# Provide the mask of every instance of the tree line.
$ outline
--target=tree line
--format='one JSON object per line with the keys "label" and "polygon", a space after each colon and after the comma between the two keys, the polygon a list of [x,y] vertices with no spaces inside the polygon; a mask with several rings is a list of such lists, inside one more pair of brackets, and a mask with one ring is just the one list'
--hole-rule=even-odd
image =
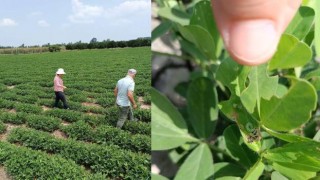
{"label": "tree line", "polygon": [[89,42],[91,43],[85,43],[80,41],[75,43],[69,43],[65,46],[66,50],[85,49],[96,49],[115,48],[134,47],[151,46],[151,38],[147,37],[148,38],[138,38],[133,40],[125,41],[103,40],[105,41],[98,42],[96,38],[94,38]]}
{"label": "tree line", "polygon": [[51,45],[50,43],[40,46],[38,45],[30,46],[25,46],[23,43],[22,45],[18,47],[4,46],[0,46],[0,54],[25,54],[34,53],[51,52],[55,52],[63,50],[72,50],[93,49],[118,48],[131,47],[136,47],[151,46],[151,38],[149,37],[142,37],[144,38],[139,38],[131,40],[126,41],[122,40],[123,41],[119,41],[109,40],[111,39],[101,41],[101,42],[97,41],[97,38],[92,38],[90,42],[89,43],[78,41],[79,42],[64,44],[66,43],[59,44],[55,44]]}

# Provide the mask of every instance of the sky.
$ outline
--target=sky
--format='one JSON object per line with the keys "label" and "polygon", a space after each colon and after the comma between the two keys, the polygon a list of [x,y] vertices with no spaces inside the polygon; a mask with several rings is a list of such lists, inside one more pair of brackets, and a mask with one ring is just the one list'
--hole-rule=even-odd
{"label": "sky", "polygon": [[26,46],[62,43],[76,42],[80,41],[89,43],[92,38],[97,38],[98,41],[107,40],[126,40],[135,39],[139,37],[151,37],[151,0],[0,0],[0,46],[19,46],[23,44]]}

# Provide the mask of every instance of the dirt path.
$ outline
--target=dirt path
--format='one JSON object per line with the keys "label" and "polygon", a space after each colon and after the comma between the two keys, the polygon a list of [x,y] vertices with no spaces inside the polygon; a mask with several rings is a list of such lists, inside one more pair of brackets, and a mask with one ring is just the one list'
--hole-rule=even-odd
{"label": "dirt path", "polygon": [[12,89],[16,87],[14,86],[7,86],[8,89]]}
{"label": "dirt path", "polygon": [[0,179],[3,180],[11,180],[11,177],[10,179],[6,172],[3,166],[0,166]]}
{"label": "dirt path", "polygon": [[2,134],[0,134],[0,141],[6,141],[8,135],[11,131],[13,129],[19,127],[26,127],[26,125],[16,125],[8,123],[5,123],[6,127],[6,132]]}
{"label": "dirt path", "polygon": [[71,124],[72,123],[70,123],[66,121],[62,121],[62,123],[60,123],[64,126],[67,126]]}
{"label": "dirt path", "polygon": [[140,104],[140,108],[143,109],[150,109],[151,107],[151,105],[145,104],[142,96],[140,96],[138,97],[138,101]]}
{"label": "dirt path", "polygon": [[57,138],[62,139],[66,139],[67,138],[66,134],[59,130],[57,130],[53,132],[52,135]]}
{"label": "dirt path", "polygon": [[14,109],[6,109],[5,111],[7,112],[16,114],[16,110]]}
{"label": "dirt path", "polygon": [[81,104],[84,106],[88,106],[101,108],[102,106],[98,104],[95,103],[85,102]]}
{"label": "dirt path", "polygon": [[43,111],[47,111],[53,109],[46,106],[41,106]]}
{"label": "dirt path", "polygon": [[89,112],[84,113],[91,116],[96,116],[100,115],[100,114]]}

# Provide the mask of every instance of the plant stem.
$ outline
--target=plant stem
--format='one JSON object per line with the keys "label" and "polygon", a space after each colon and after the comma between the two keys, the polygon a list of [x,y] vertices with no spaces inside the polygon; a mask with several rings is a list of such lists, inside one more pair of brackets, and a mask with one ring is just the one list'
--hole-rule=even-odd
{"label": "plant stem", "polygon": [[233,159],[233,157],[224,150],[217,147],[211,144],[208,144],[209,146],[213,151],[221,153],[226,156],[232,159],[234,163],[245,169],[247,169],[247,168],[237,161]]}

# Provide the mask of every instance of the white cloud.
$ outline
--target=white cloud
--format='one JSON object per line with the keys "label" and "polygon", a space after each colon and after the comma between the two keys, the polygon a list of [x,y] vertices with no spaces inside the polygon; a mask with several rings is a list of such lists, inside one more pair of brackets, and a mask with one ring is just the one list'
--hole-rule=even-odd
{"label": "white cloud", "polygon": [[143,14],[150,17],[151,11],[151,0],[126,0],[117,5],[113,7],[106,8],[101,6],[97,6],[85,4],[79,0],[71,0],[73,14],[68,17],[69,20],[74,23],[94,23],[96,18],[105,18],[113,21],[110,23],[115,23],[115,21],[128,23],[132,22],[131,18],[132,19],[137,17],[137,15]]}
{"label": "white cloud", "polygon": [[92,23],[94,22],[94,18],[98,17],[102,15],[104,11],[104,8],[99,6],[95,6],[87,5],[81,2],[79,1],[81,0],[73,0],[71,1],[72,5],[72,10],[73,14],[68,17],[71,22],[76,23]]}
{"label": "white cloud", "polygon": [[18,24],[12,19],[8,18],[4,18],[0,20],[0,26],[15,26]]}
{"label": "white cloud", "polygon": [[39,20],[38,23],[39,26],[42,27],[49,27],[50,25],[47,21],[43,20]]}
{"label": "white cloud", "polygon": [[108,18],[130,18],[130,15],[135,15],[140,13],[149,12],[146,14],[150,14],[151,10],[151,1],[149,0],[128,0],[124,2],[115,7],[108,9],[105,12],[105,16]]}

